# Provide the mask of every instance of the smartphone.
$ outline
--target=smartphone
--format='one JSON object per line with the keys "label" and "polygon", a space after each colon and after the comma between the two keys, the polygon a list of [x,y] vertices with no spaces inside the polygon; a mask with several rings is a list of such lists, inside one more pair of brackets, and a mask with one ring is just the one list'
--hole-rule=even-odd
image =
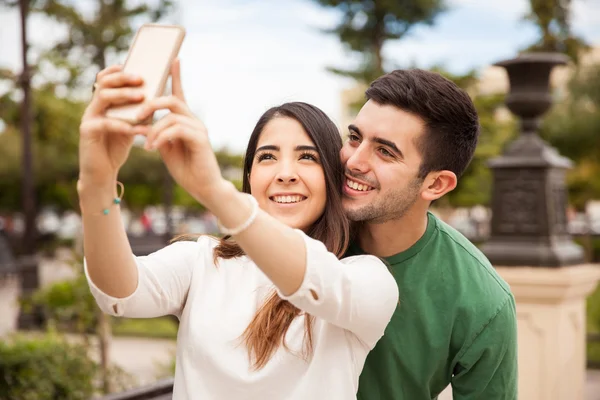
{"label": "smartphone", "polygon": [[[185,30],[182,26],[155,24],[144,24],[137,32],[129,51],[123,68],[124,72],[134,74],[141,77],[144,82],[142,86],[146,101],[160,96],[164,93],[172,62],[177,56],[185,35]],[[132,124],[146,124],[152,122],[152,115],[143,121],[137,120],[136,116],[144,103],[142,103],[111,107],[107,112],[107,117],[123,120]]]}

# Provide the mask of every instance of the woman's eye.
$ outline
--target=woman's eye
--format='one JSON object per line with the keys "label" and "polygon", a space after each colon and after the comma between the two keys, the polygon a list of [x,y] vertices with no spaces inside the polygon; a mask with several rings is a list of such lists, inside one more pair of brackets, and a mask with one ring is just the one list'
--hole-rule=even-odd
{"label": "woman's eye", "polygon": [[316,155],[311,153],[302,153],[300,157],[301,160],[307,160],[318,161],[318,159]]}
{"label": "woman's eye", "polygon": [[259,162],[264,161],[262,160],[267,160],[274,159],[274,156],[272,154],[268,153],[261,153],[263,154],[259,154],[257,158]]}

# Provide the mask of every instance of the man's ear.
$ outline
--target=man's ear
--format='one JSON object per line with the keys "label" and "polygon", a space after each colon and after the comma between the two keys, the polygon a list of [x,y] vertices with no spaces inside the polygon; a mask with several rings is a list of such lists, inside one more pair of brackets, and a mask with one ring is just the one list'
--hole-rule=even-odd
{"label": "man's ear", "polygon": [[421,196],[424,200],[431,201],[437,200],[455,188],[457,184],[457,177],[453,172],[446,170],[430,172],[425,179],[422,187]]}

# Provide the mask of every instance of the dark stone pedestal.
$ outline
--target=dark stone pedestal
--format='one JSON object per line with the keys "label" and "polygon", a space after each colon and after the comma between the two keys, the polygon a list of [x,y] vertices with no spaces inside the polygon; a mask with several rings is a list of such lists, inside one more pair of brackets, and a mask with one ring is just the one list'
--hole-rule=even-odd
{"label": "dark stone pedestal", "polygon": [[490,240],[482,246],[482,250],[494,265],[505,266],[535,266],[556,267],[579,264],[584,261],[584,250],[572,241],[567,229],[566,210],[568,199],[564,175],[572,163],[541,139],[537,133],[541,117],[551,106],[552,98],[549,88],[550,72],[554,66],[565,64],[569,58],[560,54],[550,53],[530,53],[496,64],[506,68],[510,82],[510,91],[506,100],[507,107],[521,119],[521,136],[507,147],[503,155],[490,161],[489,165],[493,172],[494,182],[492,197],[492,219]]}

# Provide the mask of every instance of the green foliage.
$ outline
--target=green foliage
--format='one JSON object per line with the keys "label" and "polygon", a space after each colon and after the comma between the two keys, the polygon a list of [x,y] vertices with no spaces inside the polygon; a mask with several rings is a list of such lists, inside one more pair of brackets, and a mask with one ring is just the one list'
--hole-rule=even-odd
{"label": "green foliage", "polygon": [[83,345],[70,344],[60,337],[54,334],[49,334],[39,338],[29,338],[18,336],[5,342],[0,342],[0,399],[43,400],[88,400],[94,393],[94,381],[97,371],[96,365],[89,357],[86,349]]}
{"label": "green foliage", "polygon": [[[46,317],[51,328],[61,332],[86,334],[96,332],[98,325],[98,316],[100,311],[90,291],[88,282],[83,272],[82,259],[76,259],[71,263],[76,274],[75,278],[56,282],[44,288],[38,289],[31,297],[22,300],[22,306],[28,308],[39,307]],[[112,334],[124,336],[135,336],[176,339],[178,327],[177,321],[171,317],[164,317],[160,318],[144,319],[111,318]]]}
{"label": "green foliage", "polygon": [[112,331],[115,336],[122,336],[145,337],[153,338],[176,339],[178,328],[178,324],[174,317],[168,316],[148,319],[120,318],[113,318],[111,323],[112,327]]}
{"label": "green foliage", "polygon": [[524,18],[536,25],[540,32],[540,38],[524,51],[556,51],[566,53],[577,63],[582,50],[589,48],[584,39],[572,34],[570,23],[570,0],[530,0],[530,11],[526,14]]}
{"label": "green foliage", "polygon": [[410,32],[413,27],[419,24],[426,24],[431,25],[439,14],[445,10],[445,0],[416,0],[408,2],[403,2],[384,0],[313,0],[323,6],[335,8],[342,13],[341,21],[334,28],[325,32],[334,33],[349,50],[360,53],[363,58],[362,65],[355,69],[343,69],[329,68],[336,73],[351,77],[360,82],[369,82],[384,73],[385,68],[382,50],[385,41],[401,39]]}
{"label": "green foliage", "polygon": [[227,148],[225,148],[215,151],[215,155],[217,159],[218,163],[222,169],[227,168],[236,168],[243,169],[244,155],[230,152]]}
{"label": "green foliage", "polygon": [[98,308],[91,293],[85,275],[81,274],[74,279],[58,282],[37,291],[30,300],[32,304],[41,308],[50,323],[63,331],[70,332],[87,333],[92,332],[96,329],[97,323]]}
{"label": "green foliage", "polygon": [[[36,195],[38,204],[53,204],[62,209],[69,209],[77,205],[74,183],[78,173],[77,147],[78,143],[78,129],[84,106],[81,102],[55,96],[53,85],[47,85],[33,91],[32,130],[34,176],[36,184]],[[21,186],[22,174],[21,165],[22,143],[19,132],[21,123],[20,105],[14,100],[10,92],[0,98],[0,117],[6,125],[6,132],[0,136],[0,157],[3,161],[0,165],[0,210],[14,211],[19,209],[21,204]]]}

